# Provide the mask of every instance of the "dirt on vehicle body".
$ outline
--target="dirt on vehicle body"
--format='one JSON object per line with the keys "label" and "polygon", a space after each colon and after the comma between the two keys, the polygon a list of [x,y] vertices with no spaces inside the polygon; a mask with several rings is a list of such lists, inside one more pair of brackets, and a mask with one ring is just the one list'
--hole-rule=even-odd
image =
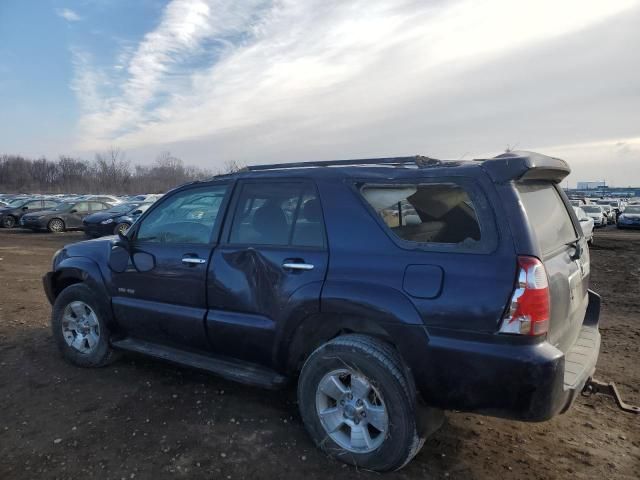
{"label": "dirt on vehicle body", "polygon": [[[82,238],[80,234],[48,235],[14,231],[0,231],[0,412],[0,478],[132,478],[221,478],[310,478],[374,476],[365,472],[355,472],[315,450],[295,412],[293,391],[269,392],[232,383],[200,373],[132,356],[99,372],[72,367],[58,357],[49,329],[49,306],[41,290],[41,275],[50,268],[51,254],[63,245]],[[640,459],[639,417],[621,413],[609,397],[580,398],[568,413],[541,424],[516,423],[467,414],[448,414],[444,427],[429,439],[424,449],[408,467],[390,478],[526,478],[636,478]],[[609,232],[597,232],[597,244],[592,250],[592,286],[603,296],[602,348],[597,371],[599,378],[617,382],[627,401],[640,404],[640,367],[640,326],[636,318],[640,303],[639,271],[634,267],[640,259],[640,236],[635,232]]]}

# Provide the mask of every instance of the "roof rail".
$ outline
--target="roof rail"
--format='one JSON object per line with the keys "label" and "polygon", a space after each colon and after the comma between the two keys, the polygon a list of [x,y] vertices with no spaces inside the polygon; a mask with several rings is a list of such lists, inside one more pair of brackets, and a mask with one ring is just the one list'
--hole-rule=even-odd
{"label": "roof rail", "polygon": [[442,164],[442,161],[439,160],[417,155],[417,156],[364,159],[342,160],[318,161],[257,165],[247,166],[245,170],[252,171],[258,171],[278,169],[317,167],[346,166],[358,166],[369,165],[374,166],[378,165],[399,167],[404,166],[416,166],[419,168],[423,168]]}

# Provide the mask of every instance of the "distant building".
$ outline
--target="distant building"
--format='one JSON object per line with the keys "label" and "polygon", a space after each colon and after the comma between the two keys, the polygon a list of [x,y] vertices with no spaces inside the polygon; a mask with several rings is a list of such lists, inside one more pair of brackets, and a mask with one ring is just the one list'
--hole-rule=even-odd
{"label": "distant building", "polygon": [[606,182],[602,181],[590,181],[586,182],[578,182],[577,185],[577,189],[580,190],[585,190],[600,189],[606,187]]}

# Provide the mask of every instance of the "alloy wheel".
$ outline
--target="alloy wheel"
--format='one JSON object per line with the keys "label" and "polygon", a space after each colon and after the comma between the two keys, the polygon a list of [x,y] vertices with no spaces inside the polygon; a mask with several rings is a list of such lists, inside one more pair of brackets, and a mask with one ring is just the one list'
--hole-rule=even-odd
{"label": "alloy wheel", "polygon": [[95,349],[99,342],[100,336],[100,325],[97,316],[90,306],[81,301],[75,301],[68,304],[65,308],[62,319],[62,332],[67,345],[81,353],[85,354],[89,354]]}
{"label": "alloy wheel", "polygon": [[341,447],[350,452],[359,454],[372,452],[381,446],[386,436],[389,424],[387,409],[379,392],[365,376],[350,369],[339,369],[326,374],[319,383],[316,392],[316,410],[322,426],[330,438]]}

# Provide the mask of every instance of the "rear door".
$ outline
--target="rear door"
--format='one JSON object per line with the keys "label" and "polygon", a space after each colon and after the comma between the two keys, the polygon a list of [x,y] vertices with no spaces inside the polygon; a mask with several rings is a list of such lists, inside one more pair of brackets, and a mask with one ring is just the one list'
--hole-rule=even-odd
{"label": "rear door", "polygon": [[245,360],[267,364],[271,362],[276,333],[288,320],[297,315],[304,317],[319,312],[320,295],[327,267],[328,256],[322,212],[315,185],[305,181],[252,181],[246,180],[237,185],[219,247],[215,250],[209,272],[208,291],[209,311],[207,317],[207,332],[216,352]]}
{"label": "rear door", "polygon": [[590,275],[590,260],[587,242],[564,195],[556,184],[549,182],[525,182],[517,184],[517,189],[529,223],[534,233],[549,280],[551,316],[548,338],[550,342],[563,351],[567,350],[574,342],[581,328],[588,303],[588,287]]}

